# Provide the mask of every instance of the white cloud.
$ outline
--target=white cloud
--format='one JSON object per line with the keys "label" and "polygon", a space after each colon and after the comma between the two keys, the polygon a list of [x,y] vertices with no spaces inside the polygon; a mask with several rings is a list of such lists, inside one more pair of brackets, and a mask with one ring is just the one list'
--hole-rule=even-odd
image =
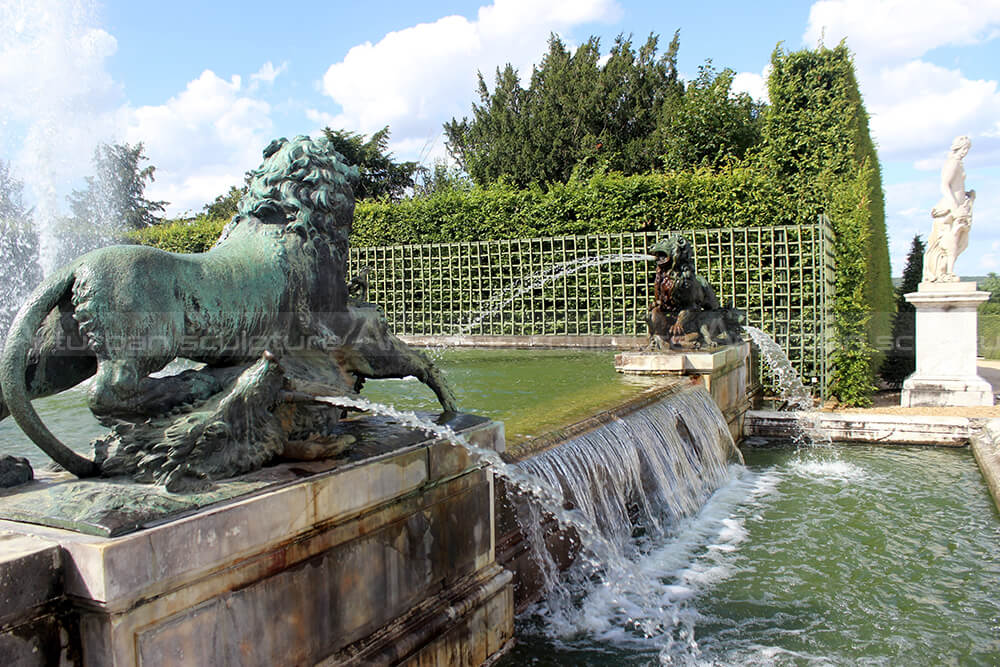
{"label": "white cloud", "polygon": [[926,159],[946,150],[954,137],[963,134],[974,136],[1000,127],[1000,92],[997,81],[971,80],[963,77],[960,71],[948,69],[919,60],[915,60],[896,67],[882,69],[875,77],[865,77],[871,85],[865,86],[868,108],[871,115],[871,126],[881,151],[892,159]]}
{"label": "white cloud", "polygon": [[918,57],[930,50],[942,46],[967,46],[995,37],[997,25],[1000,21],[1000,4],[995,0],[822,0],[812,5],[804,39],[808,46],[815,46],[821,39],[828,46],[835,45],[845,38],[859,59],[868,64],[902,61]]}
{"label": "white cloud", "polygon": [[509,62],[519,69],[523,78],[530,74],[530,65],[544,54],[547,36],[590,22],[615,20],[621,12],[615,0],[496,0],[493,4],[480,8],[475,21],[454,15],[387,34],[376,45],[369,42],[353,47],[341,61],[330,66],[322,79],[322,91],[340,105],[340,114],[332,114],[313,110],[313,115],[334,125],[369,134],[388,124],[391,128],[395,147],[421,142],[440,135],[442,121],[469,114],[469,102],[475,89],[477,69],[491,82],[495,69]]}
{"label": "white cloud", "polygon": [[767,81],[771,68],[770,62],[759,74],[748,72],[743,72],[736,74],[733,80],[731,88],[734,93],[744,92],[750,95],[754,100],[767,103],[768,99]]}
{"label": "white cloud", "polygon": [[1000,2],[993,0],[822,0],[813,4],[803,40],[810,48],[821,40],[828,45],[835,45],[845,38],[853,53],[860,85],[871,120],[871,129],[883,160],[906,160],[932,170],[940,164],[940,155],[957,135],[983,136],[1000,130],[1000,88],[997,81],[970,79],[960,70],[941,66],[930,61],[930,52],[939,47],[968,47],[996,38],[1000,33]]}
{"label": "white cloud", "polygon": [[288,67],[288,63],[284,62],[276,68],[271,61],[267,61],[257,72],[251,75],[250,91],[256,90],[261,83],[272,84],[278,76],[286,71]]}
{"label": "white cloud", "polygon": [[256,167],[261,159],[261,150],[267,143],[272,126],[270,105],[243,90],[241,77],[233,75],[228,82],[206,69],[198,78],[189,82],[184,90],[161,105],[129,109],[126,140],[132,143],[143,141],[151,164],[156,165],[156,181],[147,187],[147,198],[170,201],[169,214],[176,214],[186,211],[196,211],[232,185],[241,184],[245,170]]}

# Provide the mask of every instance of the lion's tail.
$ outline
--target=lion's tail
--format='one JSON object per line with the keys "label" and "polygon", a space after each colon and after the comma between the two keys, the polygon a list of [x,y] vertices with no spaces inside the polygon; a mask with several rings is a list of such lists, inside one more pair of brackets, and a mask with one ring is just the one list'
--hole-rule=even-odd
{"label": "lion's tail", "polygon": [[78,477],[94,476],[99,472],[97,466],[91,461],[73,451],[58,440],[43,423],[31,403],[26,382],[26,372],[29,355],[35,334],[48,314],[72,286],[75,276],[74,267],[66,267],[49,277],[29,298],[19,311],[10,328],[0,360],[0,385],[9,412],[27,436],[56,462]]}

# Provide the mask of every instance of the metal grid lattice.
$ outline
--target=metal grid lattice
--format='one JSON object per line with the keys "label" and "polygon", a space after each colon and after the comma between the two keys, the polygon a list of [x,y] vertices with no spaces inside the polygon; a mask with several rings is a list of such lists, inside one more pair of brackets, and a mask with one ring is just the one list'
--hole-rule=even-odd
{"label": "metal grid lattice", "polygon": [[[497,336],[578,335],[598,336],[645,335],[644,317],[652,300],[653,263],[621,257],[644,254],[666,232],[645,232],[449,243],[351,248],[352,273],[364,266],[371,266],[369,299],[383,306],[394,330],[399,334],[424,336],[445,335]],[[822,394],[828,378],[828,358],[833,345],[831,333],[834,278],[833,233],[829,219],[822,215],[813,225],[688,230],[682,233],[693,243],[697,271],[713,285],[721,303],[745,311],[749,323],[767,332],[784,348],[806,382],[814,384]]]}

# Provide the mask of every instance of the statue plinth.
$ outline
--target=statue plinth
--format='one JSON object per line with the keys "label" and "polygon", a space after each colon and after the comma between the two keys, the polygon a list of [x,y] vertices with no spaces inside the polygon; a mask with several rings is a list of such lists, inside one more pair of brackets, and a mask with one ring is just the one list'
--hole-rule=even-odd
{"label": "statue plinth", "polygon": [[735,440],[741,439],[744,416],[750,405],[748,390],[754,383],[751,378],[750,345],[747,341],[706,350],[681,351],[677,350],[623,352],[615,355],[615,367],[617,371],[626,374],[684,377],[704,385],[725,417]]}
{"label": "statue plinth", "polygon": [[904,298],[916,308],[916,371],[904,381],[900,404],[905,407],[928,406],[968,406],[993,405],[993,391],[991,385],[977,374],[976,362],[977,350],[977,306],[989,299],[989,293],[978,291],[974,282],[921,282],[917,292],[906,294]]}
{"label": "statue plinth", "polygon": [[[280,463],[219,484],[216,496],[168,494],[160,487],[121,480],[83,480],[42,470],[40,480],[0,496],[0,653],[2,664],[175,665],[449,664],[449,656],[468,656],[463,664],[478,664],[501,652],[513,634],[513,586],[510,573],[496,564],[493,472],[461,446],[423,435],[380,417],[360,417],[337,425],[357,435],[357,443],[335,459]],[[503,452],[503,424],[472,415],[457,415],[445,422],[477,446]],[[88,500],[103,496],[104,511]],[[116,487],[97,495],[95,486]],[[51,502],[75,497],[76,504]]]}

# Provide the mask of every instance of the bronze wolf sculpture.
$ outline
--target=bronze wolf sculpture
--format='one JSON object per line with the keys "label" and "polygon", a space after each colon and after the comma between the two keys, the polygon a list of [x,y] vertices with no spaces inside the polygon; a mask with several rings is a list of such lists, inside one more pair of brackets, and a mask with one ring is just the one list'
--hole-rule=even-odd
{"label": "bronze wolf sculpture", "polygon": [[648,326],[650,347],[656,349],[668,345],[674,348],[686,349],[711,348],[739,341],[744,315],[734,308],[722,308],[711,285],[695,271],[692,246],[683,236],[673,235],[652,246],[650,252],[656,259],[656,270],[654,286],[654,302],[650,307],[646,321]]}
{"label": "bronze wolf sculpture", "polygon": [[[213,249],[201,254],[182,255],[142,246],[115,246],[91,252],[52,274],[28,299],[13,323],[0,361],[0,419],[9,411],[27,435],[54,460],[78,476],[101,474],[100,465],[68,449],[46,428],[31,405],[31,399],[63,391],[94,375],[88,401],[94,414],[112,424],[120,417],[162,416],[220,393],[226,387],[241,398],[223,401],[213,409],[232,410],[251,399],[257,378],[269,378],[279,358],[284,367],[304,369],[300,381],[321,385],[325,391],[358,389],[366,378],[416,376],[433,390],[446,412],[456,411],[455,398],[437,368],[422,354],[409,348],[388,330],[383,313],[376,306],[349,297],[346,276],[348,241],[354,211],[353,187],[359,175],[325,139],[300,136],[291,141],[275,140],[264,150],[264,164],[254,173],[236,214]],[[150,377],[178,356],[208,365],[204,372],[185,372],[183,380]],[[216,435],[228,427],[218,415],[201,420]],[[236,466],[229,475],[259,464],[258,457]],[[165,424],[162,430],[176,435],[178,424]],[[266,409],[270,410],[277,394],[269,390]],[[226,469],[212,470],[211,476],[225,476]],[[317,363],[317,353],[333,363]]]}

